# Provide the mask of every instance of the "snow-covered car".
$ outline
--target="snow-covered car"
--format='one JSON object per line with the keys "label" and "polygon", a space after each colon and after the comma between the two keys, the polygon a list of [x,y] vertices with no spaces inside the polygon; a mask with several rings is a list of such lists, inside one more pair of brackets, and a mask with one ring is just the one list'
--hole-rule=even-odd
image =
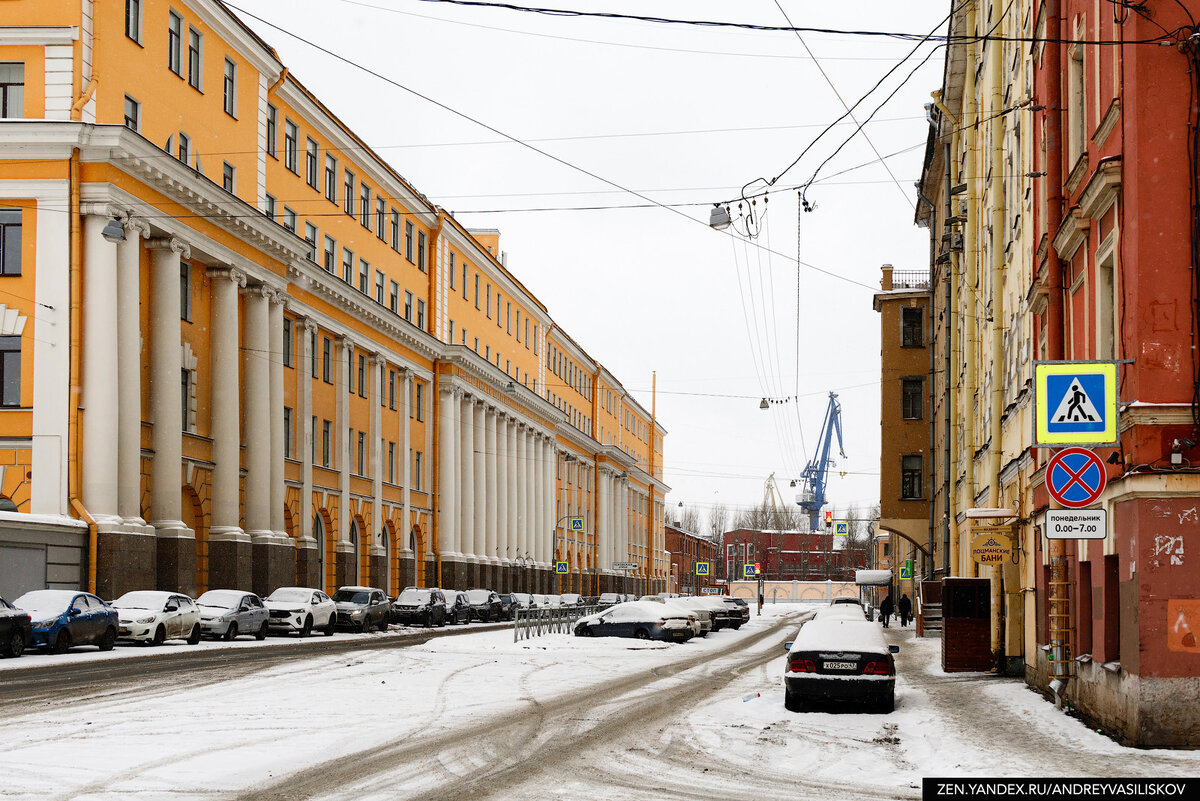
{"label": "snow-covered car", "polygon": [[582,617],[577,621],[574,630],[575,636],[614,636],[673,641],[686,641],[693,636],[694,617],[687,611],[663,603],[635,601],[618,604],[604,611]]}
{"label": "snow-covered car", "polygon": [[881,627],[864,619],[831,618],[810,621],[801,628],[793,641],[784,646],[789,650],[784,670],[785,708],[790,711],[802,711],[811,703],[847,702],[867,705],[878,711],[891,712],[894,708],[895,664],[892,654],[899,651],[899,646],[889,646],[884,637]]}
{"label": "snow-covered car", "polygon": [[559,596],[561,606],[568,607],[574,607],[582,605],[583,599],[581,595],[577,593],[564,593]]}
{"label": "snow-covered car", "polygon": [[18,658],[31,643],[33,636],[32,631],[31,618],[28,612],[15,608],[0,596],[0,656]]}
{"label": "snow-covered car", "polygon": [[734,623],[740,621],[740,615],[735,621],[735,611],[718,596],[699,596],[694,599],[698,606],[706,609],[710,612],[713,631],[723,629],[734,628]]}
{"label": "snow-covered car", "polygon": [[498,594],[493,591],[485,589],[469,589],[466,594],[470,607],[470,619],[482,622],[490,622],[501,618],[501,604]]}
{"label": "snow-covered car", "polygon": [[738,598],[732,598],[728,596],[719,596],[722,601],[730,611],[730,627],[736,630],[749,620],[750,613],[748,604],[744,599]]}
{"label": "snow-covered car", "polygon": [[375,628],[381,631],[386,631],[388,627],[390,608],[386,594],[380,589],[362,586],[346,586],[338,589],[332,597],[337,607],[336,626],[366,633]]}
{"label": "snow-covered car", "polygon": [[503,619],[512,621],[515,617],[516,610],[519,608],[519,602],[514,593],[499,594],[501,609],[501,615]]}
{"label": "snow-covered car", "polygon": [[127,592],[112,603],[119,616],[118,640],[136,642],[154,646],[161,645],[166,639],[184,639],[190,644],[199,644],[201,636],[200,612],[194,601],[188,596],[169,592],[147,590]]}
{"label": "snow-covered car", "polygon": [[445,595],[442,590],[435,588],[425,588],[409,587],[404,589],[391,605],[390,621],[403,625],[444,626],[446,621]]}
{"label": "snow-covered car", "polygon": [[318,629],[329,635],[334,634],[336,623],[336,606],[332,599],[323,592],[314,588],[294,587],[280,587],[263,601],[269,612],[269,628],[284,632],[296,632],[302,638],[311,633],[313,629]]}
{"label": "snow-covered car", "polygon": [[608,607],[616,604],[622,602],[622,598],[619,593],[611,592],[601,593],[598,597],[597,604],[602,607]]}
{"label": "snow-covered car", "polygon": [[445,600],[445,623],[456,625],[469,623],[471,619],[471,605],[466,593],[454,590],[442,590]]}
{"label": "snow-covered car", "polygon": [[562,605],[560,597],[557,595],[538,595],[539,602],[539,606],[543,608],[560,608]]}
{"label": "snow-covered car", "polygon": [[228,641],[235,639],[241,634],[252,634],[259,640],[266,639],[269,627],[269,612],[257,594],[239,590],[219,589],[206,591],[196,601],[200,612],[202,633],[207,636]]}
{"label": "snow-covered car", "polygon": [[530,593],[514,592],[512,595],[516,602],[516,608],[521,609],[529,609],[535,606],[534,598]]}
{"label": "snow-covered car", "polygon": [[699,598],[676,595],[665,599],[666,603],[691,612],[696,618],[695,634],[699,637],[703,637],[713,629],[713,614],[711,609],[706,605],[700,602]]}
{"label": "snow-covered car", "polygon": [[72,590],[47,590],[32,590],[14,600],[13,605],[29,614],[32,622],[32,646],[45,648],[53,653],[64,653],[74,645],[87,644],[97,645],[102,651],[111,650],[115,645],[119,623],[117,612],[100,598],[89,593]]}

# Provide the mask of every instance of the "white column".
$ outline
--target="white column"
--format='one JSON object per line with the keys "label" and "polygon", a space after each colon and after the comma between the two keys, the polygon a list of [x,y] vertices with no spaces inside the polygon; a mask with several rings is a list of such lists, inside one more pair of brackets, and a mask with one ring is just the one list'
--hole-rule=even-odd
{"label": "white column", "polygon": [[279,543],[292,544],[286,530],[284,510],[286,496],[283,411],[284,407],[283,324],[286,297],[282,291],[274,290],[269,298],[269,403],[268,412],[270,419],[270,478],[269,513],[270,527]]}
{"label": "white column", "polygon": [[461,484],[459,488],[460,510],[458,535],[458,551],[476,558],[478,553],[475,549],[475,536],[474,523],[475,517],[474,498],[475,490],[474,419],[473,412],[474,398],[463,396],[456,405],[459,414],[460,468]]}
{"label": "white column", "polygon": [[473,507],[474,511],[473,532],[473,551],[483,561],[494,562],[496,557],[495,542],[489,543],[487,535],[487,499],[486,495],[487,477],[486,463],[488,452],[487,439],[486,412],[484,402],[477,399],[472,405],[472,423],[474,450],[473,456],[474,466],[474,490]]}
{"label": "white column", "polygon": [[486,412],[486,450],[485,517],[487,550],[491,554],[499,553],[502,558],[507,560],[512,558],[511,543],[499,536],[499,500],[497,492],[500,466],[499,454],[500,440],[498,436],[498,416],[494,407],[487,407]]}
{"label": "white column", "polygon": [[245,497],[245,511],[246,531],[255,542],[271,542],[273,538],[271,530],[271,415],[270,368],[270,299],[274,291],[266,286],[259,285],[244,290],[245,302],[244,399],[244,429],[247,473]]}
{"label": "white column", "polygon": [[[401,535],[402,549],[408,550],[409,536],[412,530],[411,509],[412,459],[410,452],[411,445],[410,398],[412,388],[412,374],[407,368],[401,371],[401,400],[399,406],[400,451],[402,490],[402,510],[403,522]],[[413,557],[417,560],[424,560],[424,552],[414,552]],[[423,539],[428,542],[428,531]]]}
{"label": "white column", "polygon": [[597,569],[611,569],[611,540],[608,530],[611,516],[610,501],[610,479],[609,472],[601,466],[599,470],[598,492],[596,506],[596,518],[595,523],[596,533]]}
{"label": "white column", "polygon": [[498,534],[498,544],[513,549],[516,554],[521,553],[519,540],[508,526],[508,496],[507,492],[508,474],[508,428],[510,424],[510,418],[502,412],[497,412],[497,473],[495,514]]}
{"label": "white column", "polygon": [[[354,353],[354,342],[343,334],[338,340],[335,362],[335,415],[334,428],[335,455],[339,478],[339,506],[336,544],[335,549],[337,553],[354,553],[354,548],[349,540],[351,514],[350,507],[351,444],[349,434],[349,423],[348,376]],[[359,565],[356,559],[354,576],[357,576]]]}
{"label": "white column", "polygon": [[[530,455],[527,448],[526,430],[523,424],[519,423],[515,427],[515,450],[516,456],[515,463],[516,469],[513,485],[513,496],[515,500],[515,513],[516,527],[522,537],[536,546],[536,538],[529,517],[525,493],[528,483],[526,468],[529,463]],[[532,546],[530,551],[537,560],[539,555]]]}
{"label": "white column", "polygon": [[448,387],[439,387],[439,458],[438,465],[439,485],[437,489],[438,533],[440,552],[443,558],[457,554],[455,547],[458,510],[455,506],[456,486],[455,452],[457,443],[456,408],[457,400],[453,391]]}
{"label": "white column", "polygon": [[153,448],[151,517],[158,536],[189,538],[194,535],[181,520],[182,466],[181,311],[180,276],[181,258],[190,258],[190,249],[178,239],[153,240],[150,315],[150,396]]}
{"label": "white column", "polygon": [[506,435],[507,446],[506,451],[506,482],[505,493],[507,500],[507,520],[506,524],[511,537],[520,544],[523,553],[532,556],[531,546],[527,530],[520,528],[517,524],[518,504],[517,506],[516,488],[518,484],[517,439],[518,433],[516,419],[510,416],[508,420]]}
{"label": "white column", "polygon": [[81,461],[83,502],[100,525],[121,523],[118,513],[118,412],[117,247],[102,237],[102,231],[112,218],[106,214],[87,214],[84,219],[84,244],[82,344],[82,438],[79,456]]}
{"label": "white column", "polygon": [[245,538],[240,521],[240,433],[241,423],[239,389],[239,289],[246,285],[246,275],[237,269],[213,269],[208,271],[212,286],[211,365],[211,429],[213,441],[212,451],[213,461],[210,541],[240,540]]}
{"label": "white column", "polygon": [[117,469],[117,511],[127,525],[146,526],[141,513],[142,388],[140,311],[141,295],[141,237],[149,234],[149,227],[140,222],[127,222],[125,226],[126,239],[117,245],[117,303],[116,307],[118,404],[117,417],[118,442]]}
{"label": "white column", "polygon": [[299,517],[300,546],[315,547],[312,527],[312,516],[310,511],[313,488],[313,463],[316,444],[312,424],[312,379],[311,366],[314,353],[314,336],[318,330],[316,324],[309,320],[305,320],[302,329],[301,356],[297,367],[298,395],[298,407],[296,424],[298,432],[299,456],[301,463],[302,484]]}
{"label": "white column", "polygon": [[545,497],[542,509],[542,513],[546,522],[547,531],[554,526],[560,516],[556,502],[558,483],[558,451],[556,443],[551,438],[544,447],[544,462],[543,479],[545,483]]}
{"label": "white column", "polygon": [[544,510],[545,506],[545,438],[539,433],[534,433],[531,438],[530,457],[532,481],[530,483],[530,516],[543,537],[551,535],[546,533],[544,524],[545,518]]}
{"label": "white column", "polygon": [[[374,353],[370,361],[371,378],[370,383],[370,429],[369,434],[372,486],[372,521],[373,531],[370,540],[372,544],[371,554],[375,556],[391,555],[391,551],[385,549],[383,539],[386,529],[383,518],[382,495],[382,479],[385,472],[383,463],[384,451],[382,440],[382,409],[380,401],[385,399],[384,382],[383,375],[386,370],[386,359],[382,353]],[[381,582],[373,575],[372,580],[375,586],[380,586]],[[382,579],[386,582],[390,574],[386,572]],[[390,588],[385,587],[386,591],[390,592]]]}
{"label": "white column", "polygon": [[522,473],[524,480],[522,490],[523,501],[526,509],[526,525],[541,550],[541,562],[546,565],[551,561],[547,543],[551,535],[540,513],[540,509],[536,506],[534,489],[539,476],[535,468],[539,460],[536,444],[531,427],[526,427],[523,432],[527,457],[524,464]]}

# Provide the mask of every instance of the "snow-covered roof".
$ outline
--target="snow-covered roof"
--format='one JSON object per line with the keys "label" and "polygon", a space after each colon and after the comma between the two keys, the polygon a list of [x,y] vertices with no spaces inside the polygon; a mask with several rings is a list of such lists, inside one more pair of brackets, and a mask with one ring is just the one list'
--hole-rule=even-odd
{"label": "snow-covered roof", "polygon": [[892,579],[892,573],[888,570],[856,570],[856,584],[861,585],[868,585],[885,586],[891,583]]}

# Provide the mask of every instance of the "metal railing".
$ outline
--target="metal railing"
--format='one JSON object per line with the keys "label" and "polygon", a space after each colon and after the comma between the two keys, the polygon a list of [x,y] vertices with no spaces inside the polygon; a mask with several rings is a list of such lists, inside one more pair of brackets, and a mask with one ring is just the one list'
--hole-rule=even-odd
{"label": "metal railing", "polygon": [[929,287],[930,277],[928,271],[893,271],[892,276],[892,289],[924,289]]}
{"label": "metal railing", "polygon": [[579,618],[600,611],[601,607],[594,605],[585,606],[550,607],[516,610],[513,622],[514,642],[555,633],[573,634],[574,624]]}

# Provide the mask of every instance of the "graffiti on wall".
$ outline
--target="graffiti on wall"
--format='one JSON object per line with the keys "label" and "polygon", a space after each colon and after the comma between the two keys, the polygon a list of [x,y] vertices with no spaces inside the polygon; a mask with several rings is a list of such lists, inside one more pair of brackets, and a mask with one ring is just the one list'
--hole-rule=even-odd
{"label": "graffiti on wall", "polygon": [[1154,545],[1150,560],[1151,565],[1155,567],[1172,566],[1182,566],[1184,557],[1184,539],[1182,535],[1156,535],[1154,539]]}
{"label": "graffiti on wall", "polygon": [[1193,653],[1200,653],[1200,643],[1197,638],[1197,633],[1200,629],[1200,600],[1188,599],[1169,599],[1167,603],[1167,646],[1170,651]]}

